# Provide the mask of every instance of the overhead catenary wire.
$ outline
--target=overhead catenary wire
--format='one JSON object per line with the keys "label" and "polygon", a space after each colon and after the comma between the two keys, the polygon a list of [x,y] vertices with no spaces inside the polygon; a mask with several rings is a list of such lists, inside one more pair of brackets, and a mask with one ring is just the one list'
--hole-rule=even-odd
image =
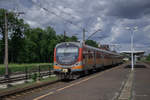
{"label": "overhead catenary wire", "polygon": [[[32,3],[40,8],[41,8],[45,11],[54,15],[68,23],[77,27],[82,30],[84,29],[81,27],[80,27],[71,21],[64,18],[65,17],[60,16],[53,11],[50,10],[46,8],[41,6],[41,4],[39,4],[31,0]],[[88,32],[87,29],[86,32]]]}
{"label": "overhead catenary wire", "polygon": [[[76,19],[76,17],[72,16],[72,14],[64,11],[59,8],[54,6],[54,4],[50,5],[57,10],[61,11],[60,12],[70,16],[72,19]],[[63,6],[62,7],[66,9],[67,8],[71,9],[72,11],[72,8],[67,7]],[[47,3],[48,3],[48,2],[47,1]]]}
{"label": "overhead catenary wire", "polygon": [[[52,14],[65,21],[65,22],[75,26],[81,30],[85,29],[83,28],[85,27],[81,27],[69,20],[68,20],[54,12],[55,11],[52,11],[44,7],[42,7],[42,5],[37,3],[32,0],[31,1],[32,3],[40,8],[41,8],[45,11]],[[85,32],[88,32],[86,33],[91,34],[87,31],[89,30],[85,30]],[[94,33],[100,30],[98,28]],[[69,14],[63,11],[60,12],[64,13]],[[58,10],[58,9],[57,8],[57,10]],[[59,11],[60,11],[60,10],[59,9]],[[90,37],[91,37],[91,36],[90,35]]]}
{"label": "overhead catenary wire", "polygon": [[99,31],[101,31],[101,29],[99,29],[97,30],[89,36],[88,37],[86,40],[88,40],[95,34]]}

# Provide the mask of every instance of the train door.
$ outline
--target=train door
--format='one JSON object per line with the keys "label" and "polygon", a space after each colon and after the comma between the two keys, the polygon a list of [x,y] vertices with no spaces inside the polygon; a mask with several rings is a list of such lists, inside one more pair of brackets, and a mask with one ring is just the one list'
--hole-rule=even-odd
{"label": "train door", "polygon": [[87,51],[84,51],[83,54],[83,63],[84,69],[87,69],[88,63],[88,55]]}
{"label": "train door", "polygon": [[104,57],[105,59],[104,52],[101,52],[101,57],[102,65],[104,68],[105,62],[104,64],[105,60]]}
{"label": "train door", "polygon": [[93,57],[94,63],[94,67],[96,67],[96,51],[93,51]]}

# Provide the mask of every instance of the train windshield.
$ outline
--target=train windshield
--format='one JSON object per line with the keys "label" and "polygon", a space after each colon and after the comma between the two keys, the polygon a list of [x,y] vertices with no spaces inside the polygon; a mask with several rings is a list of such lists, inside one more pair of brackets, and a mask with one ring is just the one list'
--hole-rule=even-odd
{"label": "train windshield", "polygon": [[58,47],[56,53],[56,58],[58,63],[63,64],[71,64],[75,62],[77,60],[78,56],[78,47],[68,47],[62,46],[64,47]]}

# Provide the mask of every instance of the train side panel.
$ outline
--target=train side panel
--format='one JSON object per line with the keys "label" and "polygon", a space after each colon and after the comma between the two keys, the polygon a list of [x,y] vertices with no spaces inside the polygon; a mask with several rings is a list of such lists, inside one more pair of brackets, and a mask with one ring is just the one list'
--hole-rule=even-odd
{"label": "train side panel", "polygon": [[83,68],[84,72],[86,70],[94,69],[93,68],[95,65],[94,53],[93,50],[89,49],[85,47],[83,49],[83,54],[82,52],[83,57],[83,61],[82,59],[83,64]]}

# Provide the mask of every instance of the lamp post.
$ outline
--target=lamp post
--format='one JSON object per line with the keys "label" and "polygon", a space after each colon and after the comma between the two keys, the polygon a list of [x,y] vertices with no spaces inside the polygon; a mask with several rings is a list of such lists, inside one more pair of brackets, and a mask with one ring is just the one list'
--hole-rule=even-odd
{"label": "lamp post", "polygon": [[132,28],[128,27],[126,27],[126,29],[131,31],[131,62],[132,72],[134,69],[134,60],[133,55],[134,49],[133,44],[134,40],[133,42],[134,36],[134,30],[137,30],[137,27]]}

